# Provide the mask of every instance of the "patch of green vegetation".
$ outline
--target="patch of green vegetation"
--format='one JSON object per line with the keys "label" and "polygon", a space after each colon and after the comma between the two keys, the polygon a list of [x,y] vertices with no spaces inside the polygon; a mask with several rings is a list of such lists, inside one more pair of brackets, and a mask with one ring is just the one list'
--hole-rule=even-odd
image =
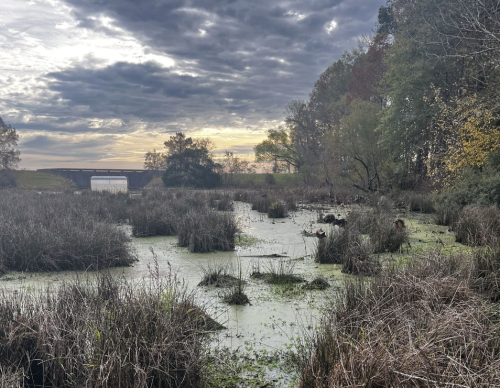
{"label": "patch of green vegetation", "polygon": [[235,244],[236,246],[245,247],[254,245],[258,243],[259,239],[255,237],[242,233],[237,236],[235,240]]}
{"label": "patch of green vegetation", "polygon": [[277,351],[269,351],[265,349],[256,350],[250,342],[246,342],[244,350],[240,349],[232,350],[228,348],[219,348],[210,350],[207,359],[206,369],[207,375],[207,386],[210,388],[249,388],[283,386],[289,386],[289,382],[296,379],[295,362],[295,355],[291,350]]}
{"label": "patch of green vegetation", "polygon": [[410,213],[408,217],[403,218],[408,236],[408,244],[403,245],[399,252],[378,254],[377,256],[382,262],[387,261],[399,263],[403,264],[410,258],[415,255],[421,255],[438,250],[447,255],[460,252],[465,253],[471,253],[471,248],[455,241],[455,234],[449,230],[447,226],[436,225],[434,217],[424,214]]}
{"label": "patch of green vegetation", "polygon": [[72,181],[56,175],[46,172],[38,171],[18,170],[12,172],[16,180],[18,188],[29,190],[47,190],[60,191],[64,190],[75,189],[76,185]]}

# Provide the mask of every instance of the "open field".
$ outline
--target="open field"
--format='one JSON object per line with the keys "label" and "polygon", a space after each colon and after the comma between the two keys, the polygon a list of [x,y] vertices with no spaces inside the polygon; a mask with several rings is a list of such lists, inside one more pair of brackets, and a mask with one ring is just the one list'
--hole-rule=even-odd
{"label": "open field", "polygon": [[46,172],[23,170],[14,170],[13,174],[16,180],[18,188],[29,190],[62,191],[72,189],[76,189],[76,185],[70,180],[65,179],[59,176]]}

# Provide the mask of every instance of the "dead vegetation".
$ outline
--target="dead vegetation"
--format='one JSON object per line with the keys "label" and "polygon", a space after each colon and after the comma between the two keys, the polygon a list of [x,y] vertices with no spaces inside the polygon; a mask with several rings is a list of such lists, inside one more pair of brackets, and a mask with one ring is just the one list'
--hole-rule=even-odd
{"label": "dead vegetation", "polygon": [[104,220],[109,216],[100,214],[98,203],[91,211],[87,211],[89,207],[88,198],[68,194],[40,195],[31,192],[15,191],[3,191],[0,200],[0,266],[10,270],[27,271],[94,270],[116,266],[129,266],[136,260],[129,246],[130,239],[123,231]]}
{"label": "dead vegetation", "polygon": [[451,258],[434,253],[398,270],[389,269],[370,279],[352,278],[344,279],[345,286],[328,314],[324,317],[321,327],[313,341],[314,345],[311,350],[302,360],[299,388],[327,388],[351,386],[376,387],[487,387],[500,385],[500,312],[498,308],[485,302],[482,296],[473,290],[477,277],[476,266],[470,256],[456,256]]}
{"label": "dead vegetation", "polygon": [[0,386],[18,387],[129,387],[138,388],[155,387],[198,388],[204,386],[203,346],[209,340],[205,333],[221,327],[192,302],[192,298],[171,274],[165,278],[153,274],[152,280],[133,283],[101,275],[88,283],[80,281],[64,285],[55,292],[22,292],[17,295],[10,295],[3,291],[0,300]]}

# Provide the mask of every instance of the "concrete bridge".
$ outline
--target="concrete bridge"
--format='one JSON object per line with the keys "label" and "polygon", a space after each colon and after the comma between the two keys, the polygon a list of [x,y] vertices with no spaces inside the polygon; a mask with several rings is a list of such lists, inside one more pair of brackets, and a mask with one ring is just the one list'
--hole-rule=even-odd
{"label": "concrete bridge", "polygon": [[154,177],[158,177],[163,175],[164,171],[152,170],[110,169],[85,169],[63,168],[55,168],[51,169],[38,169],[37,171],[47,172],[64,177],[65,178],[74,181],[79,189],[91,189],[91,178],[94,176],[123,176],[127,177],[128,185],[128,189],[138,189],[142,188]]}

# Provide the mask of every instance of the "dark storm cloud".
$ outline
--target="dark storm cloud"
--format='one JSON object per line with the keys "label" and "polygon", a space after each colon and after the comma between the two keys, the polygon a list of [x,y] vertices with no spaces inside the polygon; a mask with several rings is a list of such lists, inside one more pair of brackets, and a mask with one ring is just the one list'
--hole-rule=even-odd
{"label": "dark storm cloud", "polygon": [[58,93],[57,95],[67,101],[69,106],[84,106],[89,108],[93,116],[104,119],[111,117],[119,117],[125,120],[134,118],[153,121],[185,121],[202,120],[205,125],[231,125],[233,118],[229,116],[221,119],[216,116],[235,112],[255,119],[274,118],[272,114],[267,117],[261,115],[271,108],[282,109],[291,97],[298,97],[293,83],[289,82],[282,85],[280,79],[268,80],[261,84],[262,80],[250,77],[234,81],[221,80],[212,75],[192,76],[175,74],[155,63],[133,64],[120,62],[101,69],[93,69],[75,68],[61,72],[49,73],[46,77],[50,89]]}
{"label": "dark storm cloud", "polygon": [[[225,113],[254,114],[249,120],[258,120],[257,112],[262,113],[261,119],[281,119],[283,109],[291,99],[306,98],[319,74],[345,50],[353,46],[356,37],[368,33],[373,29],[377,10],[384,0],[292,0],[286,1],[250,0],[244,1],[222,0],[65,0],[71,7],[80,27],[116,34],[115,30],[102,22],[103,17],[111,18],[114,24],[132,34],[145,45],[174,59],[179,69],[193,73],[197,76],[181,76],[152,63],[144,64],[118,63],[103,69],[76,68],[48,75],[50,89],[57,92],[72,105],[88,106],[93,114],[99,117],[133,117],[156,121]],[[329,35],[324,26],[333,20],[337,21],[337,28]],[[229,124],[232,119],[227,117],[224,124]],[[205,121],[211,123],[208,116]]]}

